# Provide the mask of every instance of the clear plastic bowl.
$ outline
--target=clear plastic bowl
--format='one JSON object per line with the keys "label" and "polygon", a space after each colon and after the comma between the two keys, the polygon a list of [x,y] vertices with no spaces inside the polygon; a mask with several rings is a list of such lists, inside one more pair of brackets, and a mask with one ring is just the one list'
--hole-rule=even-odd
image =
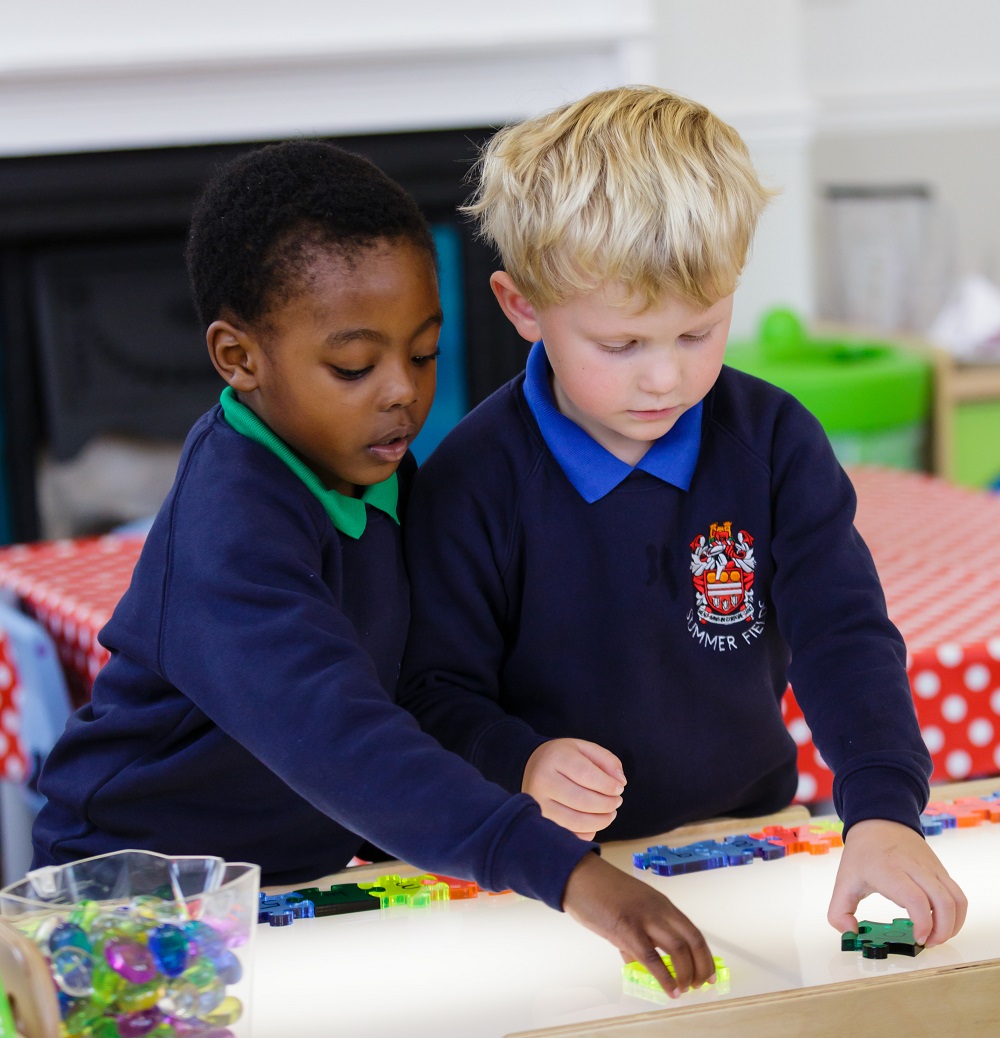
{"label": "clear plastic bowl", "polygon": [[246,863],[228,863],[217,857],[170,857],[147,851],[121,851],[31,872],[24,880],[0,890],[0,916],[36,949],[52,982],[46,994],[44,984],[33,989],[56,1005],[63,1034],[83,1038],[249,1038],[252,955],[260,877],[259,866]]}

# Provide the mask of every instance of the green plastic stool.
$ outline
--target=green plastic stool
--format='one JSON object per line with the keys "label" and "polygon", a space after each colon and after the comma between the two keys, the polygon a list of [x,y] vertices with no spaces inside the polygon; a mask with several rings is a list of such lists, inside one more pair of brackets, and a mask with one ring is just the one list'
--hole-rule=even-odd
{"label": "green plastic stool", "polygon": [[810,338],[799,316],[788,309],[773,309],[764,316],[757,341],[730,341],[726,354],[726,364],[779,386],[797,398],[821,423],[841,464],[878,464],[907,469],[921,469],[930,403],[932,372],[929,361],[889,342],[868,339]]}

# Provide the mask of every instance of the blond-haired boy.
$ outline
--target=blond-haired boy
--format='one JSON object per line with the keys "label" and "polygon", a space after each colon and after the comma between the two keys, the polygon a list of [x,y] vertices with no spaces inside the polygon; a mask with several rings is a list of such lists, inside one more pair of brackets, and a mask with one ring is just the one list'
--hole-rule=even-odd
{"label": "blond-haired boy", "polygon": [[949,939],[964,923],[966,900],[922,838],[918,817],[928,795],[930,761],[915,719],[900,636],[889,620],[872,559],[853,526],[855,495],[818,422],[788,394],[723,366],[734,292],[767,197],[738,134],[701,105],[656,88],[624,88],[602,92],[498,133],[483,154],[478,193],[468,209],[499,250],[504,268],[490,279],[497,301],[531,350],[525,371],[465,418],[417,475],[406,528],[414,601],[401,698],[428,731],[508,789],[531,792],[548,816],[584,836],[639,839],[714,814],[755,816],[787,805],[796,790],[796,749],[781,720],[780,700],[791,678],[823,757],[835,772],[834,802],[845,823],[846,845],[827,918],[839,931],[855,927],[858,901],[877,890],[910,912],[918,941],[934,944]]}

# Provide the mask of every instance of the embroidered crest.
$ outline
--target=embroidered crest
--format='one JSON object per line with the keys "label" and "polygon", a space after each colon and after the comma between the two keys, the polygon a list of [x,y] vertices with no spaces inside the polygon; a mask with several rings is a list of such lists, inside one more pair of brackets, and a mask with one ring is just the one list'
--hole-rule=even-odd
{"label": "embroidered crest", "polygon": [[711,623],[727,625],[754,621],[754,594],[753,589],[755,562],[752,535],[741,529],[733,537],[731,521],[711,524],[708,537],[700,535],[690,543],[692,577],[695,590],[696,616],[701,624]]}

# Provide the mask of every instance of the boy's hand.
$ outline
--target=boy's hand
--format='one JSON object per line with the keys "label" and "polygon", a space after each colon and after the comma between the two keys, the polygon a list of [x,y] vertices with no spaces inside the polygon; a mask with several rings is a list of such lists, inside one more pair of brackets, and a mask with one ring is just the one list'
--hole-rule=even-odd
{"label": "boy's hand", "polygon": [[[579,923],[608,940],[618,948],[625,962],[636,960],[645,965],[672,999],[692,987],[715,981],[715,969],[712,956],[705,939],[691,921],[654,888],[612,866],[594,853],[587,853],[571,874],[566,886],[563,902],[564,911]],[[671,956],[676,978],[671,977],[660,957],[661,951]]]}
{"label": "boy's hand", "polygon": [[588,841],[613,821],[622,802],[621,794],[626,782],[621,763],[613,753],[594,743],[570,738],[559,738],[544,743],[533,752],[526,763],[522,780],[522,789],[537,801],[544,816]]}
{"label": "boy's hand", "polygon": [[943,943],[959,932],[966,918],[967,902],[965,895],[948,874],[925,840],[909,827],[891,821],[872,819],[856,823],[848,833],[828,913],[828,922],[840,932],[857,931],[856,910],[861,900],[872,893],[879,893],[907,911],[913,923],[914,938],[919,943],[931,946]]}

